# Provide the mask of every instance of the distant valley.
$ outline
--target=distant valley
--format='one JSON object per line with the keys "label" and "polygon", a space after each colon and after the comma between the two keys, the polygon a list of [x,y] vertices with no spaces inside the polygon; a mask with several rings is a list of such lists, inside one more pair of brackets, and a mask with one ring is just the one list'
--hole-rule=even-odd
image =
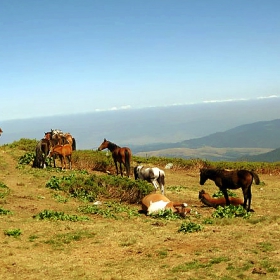
{"label": "distant valley", "polygon": [[105,138],[121,146],[130,146],[134,154],[148,156],[153,155],[170,157],[201,158],[212,160],[234,160],[251,157],[270,152],[280,147],[280,111],[280,98],[269,98],[257,100],[199,104],[124,110],[71,115],[56,115],[49,117],[4,121],[0,123],[0,126],[4,132],[0,138],[0,145],[12,142],[21,138],[40,139],[44,136],[44,132],[57,128],[70,133],[76,138],[78,149],[96,149]]}

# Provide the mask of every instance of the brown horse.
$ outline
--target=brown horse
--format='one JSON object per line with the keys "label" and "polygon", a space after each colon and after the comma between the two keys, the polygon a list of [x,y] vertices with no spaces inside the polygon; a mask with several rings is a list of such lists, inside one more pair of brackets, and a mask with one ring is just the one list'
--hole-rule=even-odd
{"label": "brown horse", "polygon": [[[209,169],[201,168],[200,171],[200,185],[203,185],[207,179],[213,180],[217,186],[223,193],[226,201],[226,205],[230,205],[230,201],[228,196],[227,189],[235,189],[242,188],[244,198],[243,207],[248,211],[250,211],[252,195],[251,186],[254,180],[257,185],[261,182],[258,176],[255,172],[246,170],[234,170],[232,171],[216,169]],[[246,208],[248,199],[248,208]]]}
{"label": "brown horse", "polygon": [[117,175],[119,174],[118,165],[119,162],[121,176],[123,176],[122,165],[122,163],[125,167],[126,171],[126,174],[129,178],[130,172],[130,165],[132,154],[131,150],[127,147],[120,147],[117,145],[109,141],[104,138],[104,140],[101,144],[98,149],[98,151],[108,148],[112,154],[112,155],[115,165],[117,173]]}
{"label": "brown horse", "polygon": [[63,169],[65,168],[66,170],[66,158],[68,159],[69,165],[69,169],[72,169],[72,147],[70,144],[66,144],[64,145],[60,145],[50,146],[50,150],[48,156],[49,157],[54,157],[52,156],[57,155],[60,157],[61,163],[61,168]]}
{"label": "brown horse", "polygon": [[[211,197],[210,195],[203,190],[199,191],[199,198],[202,203],[207,206],[216,208],[219,206],[226,206],[226,201],[224,197],[216,198]],[[243,200],[239,198],[233,197],[229,197],[230,204],[237,206],[243,204]]]}
{"label": "brown horse", "polygon": [[0,137],[1,135],[3,132],[3,131],[0,127]]}

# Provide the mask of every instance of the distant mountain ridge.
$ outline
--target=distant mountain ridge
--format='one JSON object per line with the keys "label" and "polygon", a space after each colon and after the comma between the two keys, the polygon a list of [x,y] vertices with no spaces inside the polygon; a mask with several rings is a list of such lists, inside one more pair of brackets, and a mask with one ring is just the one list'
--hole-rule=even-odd
{"label": "distant mountain ridge", "polygon": [[166,157],[199,158],[203,158],[214,161],[219,160],[234,161],[232,160],[262,161],[271,162],[280,161],[280,119],[258,122],[239,126],[223,132],[214,133],[204,137],[182,141],[177,143],[164,143],[134,147],[134,152],[141,156],[162,156]]}
{"label": "distant mountain ridge", "polygon": [[[96,149],[105,138],[121,146],[129,146],[134,153],[168,149],[168,155],[172,155],[171,149],[198,149],[205,158],[215,158],[215,152],[219,160],[240,158],[246,156],[245,149],[249,151],[249,156],[260,154],[262,150],[266,152],[280,147],[279,141],[280,121],[280,98],[267,98],[269,99],[200,104],[123,110],[119,111],[99,112],[71,115],[55,115],[51,117],[46,117],[4,121],[0,123],[3,133],[0,139],[0,144],[10,143],[21,138],[40,139],[44,136],[44,132],[57,128],[65,132],[70,132],[75,138],[77,142],[77,149]],[[224,149],[222,152],[216,149]],[[204,151],[208,149],[209,153]]]}
{"label": "distant mountain ridge", "polygon": [[267,148],[274,149],[280,147],[280,119],[269,121],[264,121],[238,126],[234,128],[228,130],[224,132],[217,132],[204,137],[187,140],[175,143],[165,143],[151,144],[140,146],[133,147],[135,152],[139,152],[157,150],[177,148],[186,148],[195,149],[205,147],[205,146],[217,148]]}

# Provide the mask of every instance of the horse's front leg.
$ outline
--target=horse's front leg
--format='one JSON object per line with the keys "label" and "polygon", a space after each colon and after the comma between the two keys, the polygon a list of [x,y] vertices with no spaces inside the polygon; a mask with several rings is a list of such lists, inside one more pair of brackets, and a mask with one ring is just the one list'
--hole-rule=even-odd
{"label": "horse's front leg", "polygon": [[224,189],[220,189],[222,192],[225,198],[226,202],[227,207],[229,205],[230,205],[229,197],[228,196],[227,189],[226,188]]}
{"label": "horse's front leg", "polygon": [[[243,195],[244,199],[243,208],[247,210],[248,212],[250,211],[251,203],[252,195],[251,188],[246,189],[248,190],[243,189],[245,190],[241,190],[243,191]],[[246,208],[247,202],[248,200],[248,208]]]}
{"label": "horse's front leg", "polygon": [[153,185],[155,189],[156,192],[158,188],[158,186],[157,181],[155,180],[151,180],[151,182]]}
{"label": "horse's front leg", "polygon": [[115,162],[115,167],[117,172],[117,176],[119,174],[117,161],[115,159],[114,164]]}

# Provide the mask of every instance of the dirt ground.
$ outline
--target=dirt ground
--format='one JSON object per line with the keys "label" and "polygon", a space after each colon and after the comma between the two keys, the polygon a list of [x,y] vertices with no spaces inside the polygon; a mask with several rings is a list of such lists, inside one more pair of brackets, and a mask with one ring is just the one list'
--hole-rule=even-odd
{"label": "dirt ground", "polygon": [[[172,200],[186,202],[194,211],[186,220],[203,225],[203,231],[191,233],[181,233],[177,231],[184,220],[159,220],[143,215],[121,219],[113,219],[89,214],[90,220],[81,222],[36,220],[32,217],[45,209],[65,212],[71,214],[82,215],[77,209],[83,203],[71,198],[64,204],[54,199],[54,191],[45,187],[46,182],[55,175],[55,171],[32,169],[31,167],[17,168],[17,163],[11,152],[0,147],[0,181],[10,188],[10,194],[0,200],[1,208],[11,210],[13,215],[1,215],[0,238],[1,247],[0,274],[2,279],[159,279],[265,279],[280,279],[280,246],[279,235],[280,209],[279,202],[280,174],[260,174],[261,186],[253,185],[252,207],[255,211],[250,219],[246,220],[241,218],[216,220],[213,224],[203,224],[204,220],[211,219],[214,209],[202,205],[198,198],[198,192],[203,188],[199,184],[199,171],[166,170],[166,196]],[[218,190],[212,182],[208,180],[203,187],[204,190],[212,194]],[[4,232],[10,229],[20,229],[22,233],[19,237],[7,236]],[[131,209],[140,209],[140,205],[131,205]],[[241,190],[236,190],[237,196],[242,196]]]}

